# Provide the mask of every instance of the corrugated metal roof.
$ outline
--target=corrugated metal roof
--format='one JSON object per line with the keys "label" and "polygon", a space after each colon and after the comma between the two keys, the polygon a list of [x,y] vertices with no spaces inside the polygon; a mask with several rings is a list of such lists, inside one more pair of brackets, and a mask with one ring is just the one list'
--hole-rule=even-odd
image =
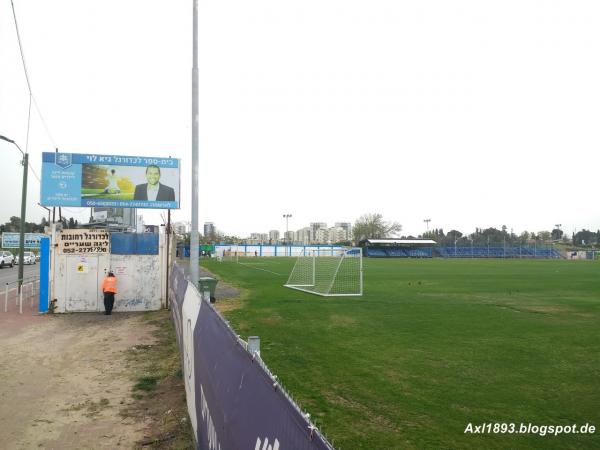
{"label": "corrugated metal roof", "polygon": [[370,244],[384,244],[407,245],[424,244],[427,245],[437,245],[436,241],[428,239],[368,239],[366,242]]}

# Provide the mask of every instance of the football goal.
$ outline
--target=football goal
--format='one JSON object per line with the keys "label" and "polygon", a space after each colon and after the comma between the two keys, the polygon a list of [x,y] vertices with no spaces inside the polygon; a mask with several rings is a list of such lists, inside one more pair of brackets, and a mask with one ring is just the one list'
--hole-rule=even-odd
{"label": "football goal", "polygon": [[287,282],[284,286],[290,288],[324,296],[362,296],[363,286],[362,249],[358,248],[306,248],[297,259]]}
{"label": "football goal", "polygon": [[219,254],[216,255],[219,262],[233,262],[238,263],[239,261],[239,253],[240,252],[229,249],[228,250],[224,250]]}

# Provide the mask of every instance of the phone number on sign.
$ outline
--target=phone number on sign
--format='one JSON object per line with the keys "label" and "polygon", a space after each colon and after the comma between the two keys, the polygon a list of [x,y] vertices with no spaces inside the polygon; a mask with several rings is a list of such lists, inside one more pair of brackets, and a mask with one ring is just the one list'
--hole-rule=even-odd
{"label": "phone number on sign", "polygon": [[86,248],[82,248],[64,249],[63,252],[65,254],[89,253],[108,253],[108,249],[105,247],[84,247]]}

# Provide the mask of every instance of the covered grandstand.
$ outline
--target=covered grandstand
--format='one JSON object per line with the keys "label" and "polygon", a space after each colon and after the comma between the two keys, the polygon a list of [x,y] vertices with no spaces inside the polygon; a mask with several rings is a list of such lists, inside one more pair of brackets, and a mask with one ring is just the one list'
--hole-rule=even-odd
{"label": "covered grandstand", "polygon": [[519,246],[498,244],[484,246],[464,245],[446,246],[438,245],[436,241],[428,239],[367,239],[359,243],[364,249],[364,255],[368,257],[383,258],[430,258],[434,257],[451,258],[481,258],[544,259],[557,259],[564,258],[560,251],[551,246]]}
{"label": "covered grandstand", "polygon": [[426,239],[368,239],[360,242],[360,244],[364,249],[364,255],[368,257],[393,257],[416,258],[429,258],[433,257],[433,249],[437,244],[434,240]]}

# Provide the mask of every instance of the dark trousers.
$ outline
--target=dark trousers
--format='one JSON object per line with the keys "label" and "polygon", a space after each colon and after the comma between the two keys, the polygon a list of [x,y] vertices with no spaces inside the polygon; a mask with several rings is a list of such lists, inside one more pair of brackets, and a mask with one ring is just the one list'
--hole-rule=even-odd
{"label": "dark trousers", "polygon": [[104,299],[105,313],[107,314],[111,314],[114,304],[114,296],[115,294],[111,292],[105,292],[104,295]]}

